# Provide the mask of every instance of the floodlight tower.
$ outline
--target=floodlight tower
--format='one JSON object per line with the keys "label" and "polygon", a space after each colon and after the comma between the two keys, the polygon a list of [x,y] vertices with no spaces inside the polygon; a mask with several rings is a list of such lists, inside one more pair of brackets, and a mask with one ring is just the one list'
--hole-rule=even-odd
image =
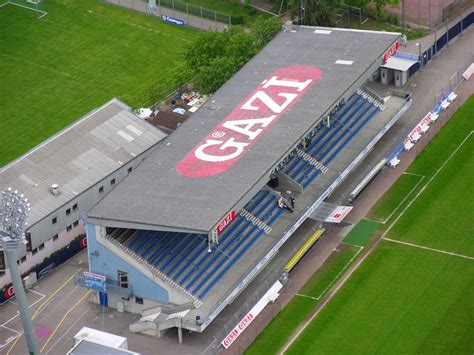
{"label": "floodlight tower", "polygon": [[34,330],[20,274],[19,268],[17,264],[17,254],[21,244],[26,244],[25,233],[27,222],[27,218],[30,204],[27,201],[23,194],[18,194],[18,191],[13,191],[10,187],[6,190],[2,191],[0,206],[0,246],[2,246],[9,267],[17,302],[30,354],[36,355],[40,354],[39,346],[34,336]]}

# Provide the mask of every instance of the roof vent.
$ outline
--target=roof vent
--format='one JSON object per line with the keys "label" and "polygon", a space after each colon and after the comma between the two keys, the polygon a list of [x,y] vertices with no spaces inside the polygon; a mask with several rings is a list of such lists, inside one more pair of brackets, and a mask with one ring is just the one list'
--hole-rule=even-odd
{"label": "roof vent", "polygon": [[59,195],[60,193],[59,189],[59,185],[57,184],[52,184],[50,189],[49,191],[55,196]]}

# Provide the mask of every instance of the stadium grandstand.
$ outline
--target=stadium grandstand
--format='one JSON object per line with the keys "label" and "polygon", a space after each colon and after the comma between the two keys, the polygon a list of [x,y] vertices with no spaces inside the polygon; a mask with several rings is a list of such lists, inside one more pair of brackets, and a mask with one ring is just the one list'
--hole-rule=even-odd
{"label": "stadium grandstand", "polygon": [[[206,104],[169,136],[120,184],[88,212],[86,219],[90,274],[78,278],[77,284],[95,288],[95,302],[118,309],[140,314],[141,318],[130,326],[131,331],[160,336],[169,328],[177,328],[180,342],[183,329],[201,333],[236,299],[257,276],[270,267],[282,272],[300,259],[302,253],[292,253],[278,264],[272,263],[285,247],[292,244],[306,247],[316,241],[328,223],[340,221],[334,213],[340,207],[324,202],[412,103],[410,95],[392,91],[383,97],[368,89],[366,83],[398,47],[399,33],[394,33],[294,26],[282,32],[214,94]],[[321,224],[320,231],[295,240],[292,236],[308,217]],[[90,279],[102,280],[98,287]]]}

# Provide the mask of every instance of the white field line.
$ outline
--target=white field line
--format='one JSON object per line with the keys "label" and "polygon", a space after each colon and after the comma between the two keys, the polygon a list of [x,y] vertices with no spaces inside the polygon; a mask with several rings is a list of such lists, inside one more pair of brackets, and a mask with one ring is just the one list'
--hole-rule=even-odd
{"label": "white field line", "polygon": [[419,185],[426,177],[426,176],[418,174],[409,173],[403,172],[402,175],[411,175],[416,176],[421,178],[405,196],[396,207],[395,207],[384,221],[381,221],[373,219],[367,219],[366,217],[367,220],[377,222],[382,224],[386,224],[395,213],[405,202],[415,190]]}
{"label": "white field line", "polygon": [[468,134],[458,146],[450,155],[446,160],[430,178],[427,182],[418,192],[414,197],[405,207],[402,211],[385,231],[382,235],[383,240],[389,232],[398,221],[424,191],[443,169],[452,158],[459,150],[466,141],[470,138],[474,131],[470,131]]}
{"label": "white field line", "polygon": [[418,248],[432,251],[453,256],[474,260],[474,257],[472,257],[447,251],[428,247],[398,240],[396,240],[388,238],[381,238],[384,240],[392,242],[409,246]]}
{"label": "white field line", "polygon": [[[317,298],[318,300],[322,298],[323,296],[333,285],[352,263],[361,252],[364,248],[365,247],[354,245],[352,246],[359,248],[359,249],[356,253],[346,264],[343,268],[336,276],[331,282],[322,292]],[[349,244],[347,245],[351,245],[353,244]]]}
{"label": "white field line", "polygon": [[[284,347],[284,348],[277,353],[280,355],[284,354],[295,341],[312,321],[325,307],[332,299],[332,298],[359,267],[371,253],[367,253],[359,260],[357,262],[352,270],[347,275],[343,275],[343,278],[340,284],[337,286],[332,294],[332,297],[327,298],[316,312],[303,325]],[[406,211],[441,171],[466,141],[470,138],[474,131],[470,131],[464,139],[429,180],[427,182],[419,192],[415,196],[397,217],[387,229],[383,234],[381,238],[384,239],[387,234],[391,229],[398,221],[401,217]]]}
{"label": "white field line", "polygon": [[38,64],[29,60],[22,59],[15,56],[4,53],[0,53],[0,55],[5,56],[3,57],[9,58],[28,65],[42,69],[47,70],[53,73],[65,76],[69,78],[75,78],[75,76],[65,72],[50,68],[46,66]]}
{"label": "white field line", "polygon": [[302,294],[296,294],[297,296],[309,298],[314,300],[319,301],[324,295],[332,286],[345,271],[354,260],[360,253],[364,248],[364,247],[351,244],[347,244],[355,247],[360,249],[356,252],[356,253],[344,266],[341,270],[330,283],[321,293],[318,297],[311,296]]}
{"label": "white field line", "polygon": [[33,8],[32,8],[19,4],[8,1],[7,2],[1,5],[0,7],[2,7],[8,4],[20,7],[37,12],[41,13],[42,15],[37,18],[40,19],[48,14],[47,12],[43,11]]}
{"label": "white field line", "polygon": [[302,294],[298,294],[298,293],[294,295],[306,298],[309,298],[315,300],[319,300],[318,298],[311,296]]}

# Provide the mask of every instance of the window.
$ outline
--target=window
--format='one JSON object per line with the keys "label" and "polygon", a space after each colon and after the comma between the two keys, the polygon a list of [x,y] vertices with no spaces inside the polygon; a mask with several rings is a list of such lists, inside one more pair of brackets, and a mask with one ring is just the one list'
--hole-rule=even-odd
{"label": "window", "polygon": [[77,227],[79,223],[79,221],[77,220],[73,223],[73,227]]}
{"label": "window", "polygon": [[52,238],[53,241],[56,241],[58,238],[58,234],[55,234]]}
{"label": "window", "polygon": [[127,173],[131,173],[132,171],[132,167],[129,167],[127,171],[129,172]]}
{"label": "window", "polygon": [[137,297],[135,297],[135,300],[137,304],[143,305],[143,298]]}
{"label": "window", "polygon": [[112,186],[115,185],[116,181],[115,177],[114,179],[111,180],[110,183]]}
{"label": "window", "polygon": [[99,193],[103,193],[104,192],[104,188],[102,185],[99,189]]}
{"label": "window", "polygon": [[71,209],[69,208],[67,209],[66,210],[66,214],[67,216],[71,214]]}
{"label": "window", "polygon": [[21,263],[24,263],[26,260],[26,256],[23,256],[21,259]]}
{"label": "window", "polygon": [[37,254],[38,250],[37,248],[36,248],[32,250],[32,255],[33,255]]}
{"label": "window", "polygon": [[74,212],[75,211],[78,209],[78,205],[79,204],[75,203],[72,208]]}
{"label": "window", "polygon": [[68,225],[66,228],[67,233],[68,232],[72,229],[72,225]]}
{"label": "window", "polygon": [[44,243],[42,243],[42,244],[38,246],[38,248],[41,252],[42,249],[44,249]]}
{"label": "window", "polygon": [[128,273],[123,271],[117,270],[118,275],[118,279],[119,287],[126,288],[128,288]]}
{"label": "window", "polygon": [[57,222],[57,217],[54,217],[52,220],[52,224],[56,224]]}

